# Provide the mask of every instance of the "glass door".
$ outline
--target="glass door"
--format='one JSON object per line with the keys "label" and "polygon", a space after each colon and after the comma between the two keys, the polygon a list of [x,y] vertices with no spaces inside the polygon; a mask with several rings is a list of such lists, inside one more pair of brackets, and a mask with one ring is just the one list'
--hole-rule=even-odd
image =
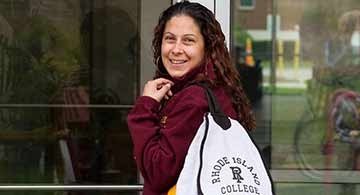
{"label": "glass door", "polygon": [[[100,191],[116,190],[126,194],[136,194],[141,188],[139,176],[132,154],[132,145],[126,122],[126,117],[140,91],[140,87],[147,78],[151,77],[154,69],[152,63],[151,46],[152,30],[155,25],[158,15],[163,9],[171,4],[170,0],[143,1],[91,0],[59,0],[49,1],[35,0],[31,1],[15,0],[0,1],[0,155],[0,183],[4,194],[23,194],[23,190],[30,191],[26,194],[68,194],[72,190],[89,190],[89,192],[78,191],[79,194],[96,194]],[[107,194],[115,194],[112,192],[103,192]]]}
{"label": "glass door", "polygon": [[[258,128],[253,135],[262,147],[264,156],[269,162],[272,174],[277,187],[277,194],[293,194],[298,192],[304,194],[355,194],[359,193],[360,176],[358,171],[360,166],[359,139],[359,100],[360,86],[358,75],[360,69],[359,62],[359,36],[360,22],[359,1],[349,0],[312,1],[308,0],[293,1],[289,0],[257,1],[235,1],[233,8],[234,16],[233,20],[237,65],[243,78],[244,87],[253,103],[254,111],[257,116]],[[263,145],[264,137],[267,144]]]}

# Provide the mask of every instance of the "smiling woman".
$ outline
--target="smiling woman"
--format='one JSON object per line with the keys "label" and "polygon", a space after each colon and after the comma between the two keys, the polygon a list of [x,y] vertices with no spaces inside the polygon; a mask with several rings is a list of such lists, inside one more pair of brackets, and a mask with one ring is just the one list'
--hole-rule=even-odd
{"label": "smiling woman", "polygon": [[134,151],[135,159],[144,179],[144,195],[165,195],[171,187],[175,185],[181,171],[189,146],[193,139],[205,113],[209,112],[208,104],[205,92],[199,83],[207,83],[215,95],[223,112],[232,118],[240,121],[243,126],[250,130],[254,129],[254,119],[251,113],[249,104],[241,86],[237,72],[231,62],[229,53],[225,43],[225,37],[213,13],[201,4],[184,1],[173,5],[163,12],[154,31],[154,38],[152,43],[154,54],[154,61],[157,67],[154,80],[149,81],[145,84],[142,96],[138,98],[127,119],[128,125],[134,145]]}
{"label": "smiling woman", "polygon": [[163,63],[166,69],[171,76],[175,78],[180,78],[190,71],[192,69],[199,66],[203,63],[204,57],[204,40],[199,28],[191,17],[184,15],[180,15],[174,17],[167,23],[165,28],[161,50],[161,55]]}

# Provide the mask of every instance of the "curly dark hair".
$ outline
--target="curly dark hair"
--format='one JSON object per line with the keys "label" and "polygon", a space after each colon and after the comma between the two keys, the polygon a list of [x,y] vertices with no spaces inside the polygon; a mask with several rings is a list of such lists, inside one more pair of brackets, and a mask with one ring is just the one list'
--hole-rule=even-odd
{"label": "curly dark hair", "polygon": [[215,81],[210,81],[207,76],[201,77],[197,77],[197,80],[205,80],[213,86],[223,86],[229,95],[231,93],[233,104],[238,114],[238,119],[242,125],[244,125],[246,129],[251,130],[255,128],[255,121],[248,98],[247,98],[241,85],[238,72],[233,64],[232,64],[230,55],[225,42],[225,37],[217,20],[212,12],[201,4],[187,1],[182,1],[171,6],[161,14],[157,25],[154,30],[154,37],[152,42],[153,56],[153,60],[157,67],[155,77],[161,77],[166,70],[161,59],[161,49],[163,34],[166,24],[173,16],[185,15],[193,18],[196,24],[198,25],[205,42],[205,63],[213,63],[216,77]]}

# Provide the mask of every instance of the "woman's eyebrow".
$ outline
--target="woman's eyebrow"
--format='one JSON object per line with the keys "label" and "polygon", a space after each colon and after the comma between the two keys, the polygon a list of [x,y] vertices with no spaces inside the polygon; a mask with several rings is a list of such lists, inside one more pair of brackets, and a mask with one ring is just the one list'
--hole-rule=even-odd
{"label": "woman's eyebrow", "polygon": [[196,35],[194,34],[184,34],[184,36],[189,36],[196,37]]}
{"label": "woman's eyebrow", "polygon": [[173,33],[169,32],[164,32],[164,36],[165,34],[174,35]]}
{"label": "woman's eyebrow", "polygon": [[[181,36],[188,36],[197,37],[195,36],[197,35],[193,34],[189,33],[191,34],[185,34]],[[170,32],[164,32],[164,35],[168,34],[174,36],[176,35]]]}

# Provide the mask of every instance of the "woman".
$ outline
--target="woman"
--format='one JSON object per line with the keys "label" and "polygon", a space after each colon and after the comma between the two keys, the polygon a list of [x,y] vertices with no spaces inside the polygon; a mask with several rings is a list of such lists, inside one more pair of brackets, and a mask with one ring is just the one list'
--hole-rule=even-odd
{"label": "woman", "polygon": [[211,87],[220,104],[223,111],[232,118],[239,120],[244,127],[249,130],[253,129],[255,125],[248,101],[239,83],[238,73],[232,64],[222,31],[212,12],[200,4],[185,1],[173,5],[163,12],[154,31],[153,47],[154,53],[154,61],[158,68],[155,75],[155,79],[147,82],[144,87],[142,96],[138,98],[133,109],[128,116],[128,124],[133,141],[135,159],[144,179],[144,195],[158,195],[165,194],[176,182],[181,171],[188,148],[198,128],[202,122],[204,114],[209,111],[205,91],[195,83],[202,82],[207,82]]}

